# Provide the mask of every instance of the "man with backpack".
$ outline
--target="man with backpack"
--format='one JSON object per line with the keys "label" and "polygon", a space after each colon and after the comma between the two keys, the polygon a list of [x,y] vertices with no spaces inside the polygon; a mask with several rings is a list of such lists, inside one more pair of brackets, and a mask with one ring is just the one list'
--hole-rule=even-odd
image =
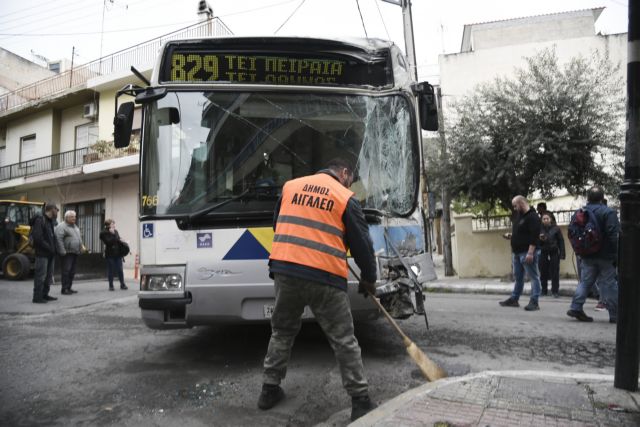
{"label": "man with backpack", "polygon": [[616,212],[604,204],[604,190],[598,186],[594,186],[587,192],[587,204],[584,208],[578,209],[571,219],[568,231],[569,239],[574,250],[581,260],[580,270],[580,280],[567,315],[583,322],[592,322],[593,318],[586,315],[582,309],[590,290],[597,281],[600,292],[600,298],[604,301],[609,312],[609,323],[617,323],[618,289],[616,274],[618,237],[620,226]]}

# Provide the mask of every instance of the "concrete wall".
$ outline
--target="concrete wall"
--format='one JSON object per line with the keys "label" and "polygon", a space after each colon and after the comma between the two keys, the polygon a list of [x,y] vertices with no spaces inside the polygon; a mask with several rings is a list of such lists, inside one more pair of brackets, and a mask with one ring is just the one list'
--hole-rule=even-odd
{"label": "concrete wall", "polygon": [[52,155],[52,148],[54,124],[54,115],[52,110],[45,110],[11,122],[7,125],[6,134],[6,165],[20,162],[20,142],[22,137],[36,134],[36,158]]}
{"label": "concrete wall", "polygon": [[499,76],[506,77],[512,76],[516,67],[523,68],[526,64],[525,57],[530,57],[544,49],[555,46],[560,64],[566,63],[573,57],[580,55],[587,57],[595,50],[609,52],[612,62],[622,64],[621,71],[621,76],[626,79],[627,38],[625,33],[619,35],[582,37],[548,42],[535,42],[477,50],[472,52],[443,55],[439,56],[440,72],[440,79],[446,118],[446,109],[452,102],[467,94],[477,85],[484,82],[490,82]]}
{"label": "concrete wall", "polygon": [[[503,238],[503,234],[512,231],[508,229],[496,229],[476,231],[472,231],[472,215],[464,214],[453,217],[455,231],[452,237],[453,264],[455,270],[460,278],[479,277],[502,277],[511,274],[511,252],[510,241]],[[576,277],[575,262],[575,256],[567,237],[567,225],[560,225],[565,244],[566,259],[560,262],[560,277]]]}
{"label": "concrete wall", "polygon": [[93,119],[83,118],[83,108],[84,104],[80,104],[61,111],[60,147],[60,152],[70,151],[76,149],[75,142],[76,144],[76,127],[85,124],[91,123]]}
{"label": "concrete wall", "polygon": [[21,87],[42,79],[55,75],[56,74],[39,65],[11,52],[4,49],[0,48],[0,87],[5,89],[0,93],[9,92]]}
{"label": "concrete wall", "polygon": [[[113,123],[115,108],[115,100],[116,90],[105,90],[100,92],[100,97],[98,105],[99,109],[98,121],[99,131],[99,140],[113,141]],[[130,98],[125,96],[120,99],[126,99]]]}
{"label": "concrete wall", "polygon": [[[13,199],[23,196],[30,200],[56,203],[60,207],[65,204],[98,200],[105,200],[105,218],[110,218],[116,220],[116,226],[122,239],[129,242],[132,254],[138,253],[138,243],[137,234],[139,229],[138,222],[138,173],[130,173],[125,175],[116,175],[74,183],[58,185],[23,191],[9,195]],[[125,267],[133,268],[134,256],[126,257]],[[62,221],[64,212],[60,211],[58,221]]]}

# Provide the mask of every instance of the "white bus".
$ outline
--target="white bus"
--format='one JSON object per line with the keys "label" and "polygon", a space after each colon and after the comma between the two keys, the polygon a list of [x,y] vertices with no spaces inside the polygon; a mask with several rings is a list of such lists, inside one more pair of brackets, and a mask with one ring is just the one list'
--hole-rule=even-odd
{"label": "white bus", "polygon": [[[357,164],[357,179],[352,187],[370,222],[370,231],[379,262],[379,294],[390,309],[402,292],[433,277],[433,266],[427,246],[422,199],[423,192],[421,142],[421,129],[437,130],[437,117],[431,84],[414,82],[404,54],[392,43],[371,38],[345,41],[290,37],[230,37],[169,41],[163,46],[150,82],[133,70],[148,86],[128,85],[117,93],[116,106],[121,96],[134,96],[135,101],[121,102],[114,121],[116,148],[129,145],[133,112],[136,105],[143,107],[140,165],[140,282],[139,304],[144,322],[151,328],[163,329],[222,323],[267,322],[273,309],[274,291],[267,264],[273,236],[273,210],[285,181],[317,172],[333,157],[345,157]],[[377,318],[377,308],[357,292],[357,280],[351,275],[348,290],[354,319]],[[420,313],[422,294],[416,306]]]}

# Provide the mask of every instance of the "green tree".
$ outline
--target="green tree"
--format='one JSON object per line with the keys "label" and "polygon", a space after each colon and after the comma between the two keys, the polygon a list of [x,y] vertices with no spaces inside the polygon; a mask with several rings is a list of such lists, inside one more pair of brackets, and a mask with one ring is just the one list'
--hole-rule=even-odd
{"label": "green tree", "polygon": [[607,56],[594,52],[590,58],[576,57],[561,67],[554,49],[547,49],[526,60],[526,67],[516,69],[514,78],[497,78],[491,82],[477,86],[470,94],[453,105],[453,123],[448,134],[450,163],[444,166],[452,193],[468,203],[511,208],[511,198],[517,194],[528,195],[537,190],[546,198],[550,198],[556,190],[563,189],[574,195],[581,194],[589,185],[598,184],[615,192],[622,176],[622,155],[624,147],[624,118],[625,110],[624,83],[618,65],[613,65]]}

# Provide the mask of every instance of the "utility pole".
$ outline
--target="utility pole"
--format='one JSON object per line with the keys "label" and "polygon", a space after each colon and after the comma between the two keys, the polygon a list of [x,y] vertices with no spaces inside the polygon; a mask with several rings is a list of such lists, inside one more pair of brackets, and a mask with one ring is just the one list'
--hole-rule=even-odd
{"label": "utility pole", "polygon": [[[442,184],[442,208],[441,231],[441,235],[443,247],[444,269],[445,276],[453,276],[454,274],[452,259],[451,234],[451,223],[450,206],[451,202],[449,192],[447,187],[447,183],[443,180]],[[438,126],[441,144],[441,159],[442,165],[448,165],[448,157],[444,125],[441,88],[439,86],[436,91],[438,112]]]}
{"label": "utility pole", "polygon": [[624,179],[619,197],[620,202],[621,230],[619,240],[618,268],[619,278],[619,301],[617,323],[616,348],[616,357],[614,387],[637,392],[640,355],[640,264],[637,259],[640,249],[640,0],[629,0],[628,62],[627,67],[627,126],[625,152],[625,166]]}
{"label": "utility pole", "polygon": [[72,85],[73,72],[75,53],[75,46],[73,46],[72,49],[71,61],[70,74],[70,79],[69,86],[71,89]]}
{"label": "utility pole", "polygon": [[403,27],[405,43],[405,49],[413,75],[416,81],[418,80],[417,69],[417,65],[414,40],[411,7],[411,0],[381,0],[387,3],[393,4],[401,7],[403,15]]}

